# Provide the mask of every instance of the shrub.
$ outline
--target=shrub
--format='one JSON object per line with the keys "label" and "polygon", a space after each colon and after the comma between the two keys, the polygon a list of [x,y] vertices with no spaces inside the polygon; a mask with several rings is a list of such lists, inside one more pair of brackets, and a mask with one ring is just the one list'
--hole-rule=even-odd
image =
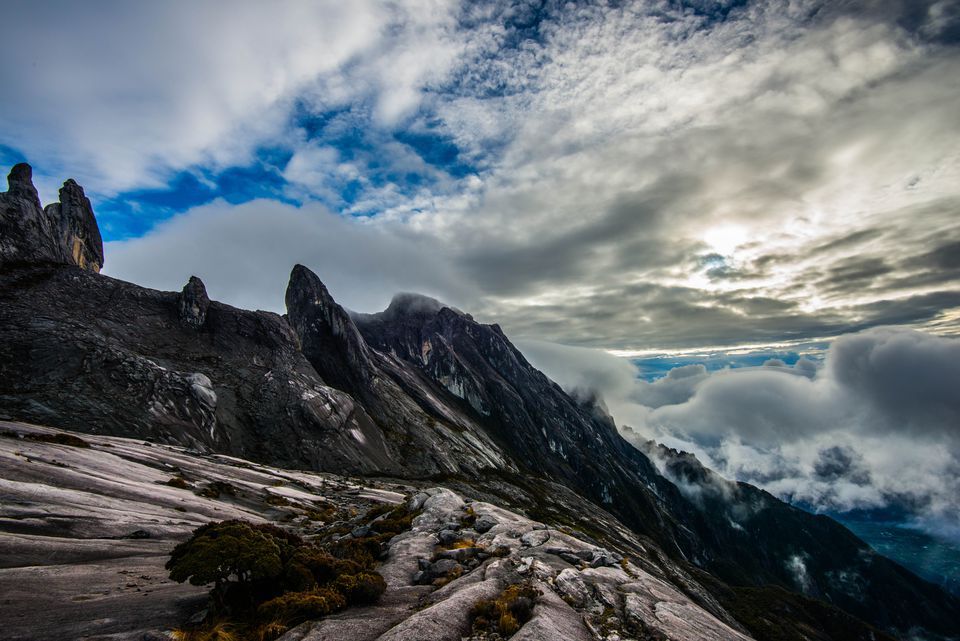
{"label": "shrub", "polygon": [[197,492],[197,495],[206,498],[210,498],[217,499],[223,494],[234,496],[236,495],[236,488],[227,482],[219,481],[214,481],[209,483],[203,488]]}
{"label": "shrub", "polygon": [[393,536],[399,533],[407,530],[411,527],[414,514],[408,511],[404,505],[396,507],[389,511],[385,517],[370,524],[371,530],[381,534]]}
{"label": "shrub", "polygon": [[181,476],[176,476],[169,479],[166,483],[166,485],[177,488],[182,489],[190,489],[190,484]]}
{"label": "shrub", "polygon": [[504,612],[500,617],[498,624],[498,631],[502,634],[508,636],[508,637],[516,632],[520,627],[520,625],[516,618],[509,612]]}
{"label": "shrub", "polygon": [[243,609],[280,592],[279,580],[289,548],[288,544],[246,522],[238,521],[224,521],[198,527],[189,540],[176,546],[165,566],[170,572],[170,578],[179,582],[189,581],[193,585],[213,585],[211,592],[211,610],[217,614]]}
{"label": "shrub", "polygon": [[372,570],[373,561],[368,549],[371,543],[378,545],[381,535],[360,539],[348,539],[336,549],[342,554],[340,558],[290,532],[272,524],[255,524],[237,520],[207,523],[196,529],[189,540],[175,547],[166,565],[172,579],[197,585],[212,585],[210,611],[215,616],[228,615],[234,628],[224,627],[216,628],[213,624],[181,632],[187,641],[215,641],[230,633],[245,641],[271,641],[277,638],[290,626],[312,618],[318,618],[352,604],[367,604],[376,601],[386,589],[384,578]]}
{"label": "shrub", "polygon": [[494,599],[482,599],[474,604],[469,612],[474,633],[498,633],[506,638],[510,637],[522,627],[532,616],[533,607],[541,594],[534,586],[525,583],[511,585],[504,589],[499,596]]}
{"label": "shrub", "polygon": [[237,635],[235,626],[222,621],[220,622],[215,622],[191,629],[175,629],[172,633],[172,638],[176,641],[237,641],[239,637]]}
{"label": "shrub", "polygon": [[363,572],[358,574],[339,576],[334,583],[334,588],[344,596],[350,605],[361,605],[375,603],[386,590],[386,582],[380,574]]}
{"label": "shrub", "polygon": [[189,541],[177,545],[166,565],[172,579],[181,583],[187,580],[193,585],[220,584],[228,581],[232,575],[240,582],[279,576],[282,569],[281,551],[273,537],[255,529],[250,524],[238,521],[226,521],[202,526],[196,530]]}
{"label": "shrub", "polygon": [[325,588],[320,588],[307,592],[290,592],[270,600],[260,605],[256,613],[260,618],[282,623],[289,626],[295,625],[307,620],[316,619],[340,610],[346,607],[348,601],[339,592]]}

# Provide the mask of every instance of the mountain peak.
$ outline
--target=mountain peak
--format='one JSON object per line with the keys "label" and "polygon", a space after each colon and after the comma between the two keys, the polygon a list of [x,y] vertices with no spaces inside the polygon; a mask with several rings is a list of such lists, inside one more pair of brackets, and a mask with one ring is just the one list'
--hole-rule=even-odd
{"label": "mountain peak", "polygon": [[292,270],[285,296],[288,320],[300,339],[303,352],[327,382],[341,389],[353,389],[356,377],[365,380],[370,373],[368,349],[365,342],[347,311],[336,302],[318,276],[308,268],[297,263]]}
{"label": "mountain peak", "polygon": [[32,181],[32,167],[26,163],[19,163],[13,166],[8,176],[8,194],[24,197],[36,202],[38,207],[40,204],[38,193]]}
{"label": "mountain peak", "polygon": [[42,208],[38,193],[32,182],[32,167],[26,163],[19,163],[12,168],[8,176],[8,191],[0,195],[0,263],[38,263],[75,265],[90,271],[99,272],[104,262],[102,241],[91,203],[74,179],[67,180],[60,192],[60,202]]}
{"label": "mountain peak", "polygon": [[60,202],[49,205],[43,210],[47,215],[55,219],[59,227],[61,245],[66,259],[82,268],[97,272],[102,268],[104,262],[103,243],[90,200],[86,196],[82,187],[73,179],[67,179],[59,191]]}
{"label": "mountain peak", "polygon": [[388,318],[393,318],[399,316],[426,314],[434,314],[438,312],[446,306],[439,301],[431,297],[421,294],[406,292],[402,292],[394,295],[388,307],[381,313]]}

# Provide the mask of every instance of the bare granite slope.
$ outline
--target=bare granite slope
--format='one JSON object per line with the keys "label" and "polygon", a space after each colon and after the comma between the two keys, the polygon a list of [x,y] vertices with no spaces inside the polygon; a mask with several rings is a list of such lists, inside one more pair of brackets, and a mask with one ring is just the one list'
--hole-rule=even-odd
{"label": "bare granite slope", "polygon": [[[349,519],[374,504],[407,501],[420,512],[409,531],[394,538],[380,570],[389,588],[377,605],[354,609],[290,630],[282,641],[461,640],[469,635],[468,610],[479,599],[496,595],[507,584],[522,580],[533,581],[543,593],[532,618],[513,638],[527,641],[584,640],[658,633],[669,639],[749,639],[728,615],[725,622],[693,601],[685,590],[670,583],[669,575],[639,542],[607,550],[569,528],[554,528],[493,504],[467,500],[448,488],[417,489],[408,485],[357,480],[329,474],[281,470],[225,456],[194,453],[181,447],[107,436],[83,435],[81,440],[67,432],[19,423],[0,422],[0,570],[0,629],[9,641],[161,639],[204,607],[205,589],[171,582],[162,566],[171,548],[204,522],[233,518],[282,523],[307,537],[322,533],[327,524],[307,516],[320,505],[334,507],[335,519]],[[474,537],[476,546],[433,562],[441,538]],[[462,575],[438,589],[427,582],[438,565],[461,567]],[[173,478],[184,480],[180,487],[167,484]]]}

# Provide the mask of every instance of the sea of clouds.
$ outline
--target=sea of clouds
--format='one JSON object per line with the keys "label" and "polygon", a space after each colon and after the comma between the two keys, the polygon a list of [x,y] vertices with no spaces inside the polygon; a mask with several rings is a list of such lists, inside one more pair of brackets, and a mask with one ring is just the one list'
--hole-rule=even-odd
{"label": "sea of clouds", "polygon": [[599,393],[627,439],[639,443],[651,439],[695,454],[704,463],[726,477],[753,483],[784,499],[820,511],[839,513],[855,510],[881,510],[898,513],[909,524],[955,540],[960,539],[960,340],[899,328],[876,328],[839,337],[831,343],[821,364],[803,357],[790,367],[775,359],[762,366],[709,372],[703,364],[684,365],[651,382],[640,379],[636,364],[601,351],[528,341],[520,346],[531,362],[569,390],[591,390]]}

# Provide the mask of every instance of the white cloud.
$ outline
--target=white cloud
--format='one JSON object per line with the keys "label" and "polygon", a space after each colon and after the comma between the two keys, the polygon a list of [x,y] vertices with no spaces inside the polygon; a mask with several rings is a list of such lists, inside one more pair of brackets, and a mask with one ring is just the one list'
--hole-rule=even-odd
{"label": "white cloud", "polygon": [[121,274],[140,285],[177,292],[192,274],[202,278],[211,297],[245,308],[284,312],[284,292],[292,266],[300,262],[318,273],[340,304],[359,311],[377,311],[386,307],[395,292],[416,290],[444,297],[459,286],[445,264],[443,253],[426,238],[337,216],[316,203],[300,207],[260,199],[238,206],[219,201],[192,209],[161,224],[146,238],[106,243],[107,260],[105,275]]}
{"label": "white cloud", "polygon": [[630,363],[596,351],[524,343],[522,348],[530,361],[563,384],[597,390],[623,430],[626,437],[640,443],[649,438],[695,453],[705,464],[727,477],[754,483],[779,496],[826,510],[866,509],[893,506],[905,509],[922,526],[960,538],[960,401],[955,389],[960,376],[960,341],[903,329],[878,328],[838,338],[831,344],[824,365],[813,378],[779,367],[759,367],[710,373],[688,366],[652,383],[639,380]]}
{"label": "white cloud", "polygon": [[[904,2],[825,3],[814,0],[751,2],[720,21],[655,0],[614,5],[559,3],[538,16],[527,2],[360,1],[349,3],[177,3],[17,4],[0,27],[4,60],[30,60],[0,69],[7,98],[0,106],[0,142],[23,149],[38,167],[46,201],[54,194],[49,176],[75,175],[93,194],[164,184],[172,172],[201,166],[212,171],[247,162],[260,142],[289,153],[284,196],[319,201],[340,213],[369,215],[385,234],[420,237],[451,285],[448,298],[515,335],[631,351],[829,337],[879,324],[901,324],[956,333],[960,316],[959,132],[955,107],[960,101],[960,51],[943,38],[952,28],[941,3],[920,2],[928,11],[906,11]],[[478,173],[456,179],[393,137],[397,131],[449,135]],[[211,289],[237,294],[226,302],[274,306],[278,293],[262,279],[242,281],[225,271]],[[132,251],[107,269],[130,280],[163,268],[146,263],[153,254]],[[331,118],[329,139],[312,139],[289,118],[293,110]],[[395,261],[398,282],[421,283],[416,262]],[[337,148],[337,132],[363,137],[358,149]],[[201,257],[184,256],[185,263],[202,272]],[[345,182],[357,195],[344,199]]]}
{"label": "white cloud", "polygon": [[[369,97],[384,120],[394,121],[416,107],[419,88],[447,65],[456,51],[445,43],[442,31],[450,27],[452,2],[377,3],[371,0],[307,2],[284,0],[277,2],[194,2],[154,3],[102,2],[97,4],[16,2],[5,7],[7,17],[0,26],[0,42],[6,63],[0,73],[6,96],[0,109],[2,141],[26,152],[45,175],[59,176],[68,171],[95,192],[110,194],[129,188],[164,187],[171,173],[199,164],[215,169],[248,163],[257,144],[292,145],[289,117],[295,98],[317,96],[342,104]],[[413,49],[414,42],[430,49]]]}

